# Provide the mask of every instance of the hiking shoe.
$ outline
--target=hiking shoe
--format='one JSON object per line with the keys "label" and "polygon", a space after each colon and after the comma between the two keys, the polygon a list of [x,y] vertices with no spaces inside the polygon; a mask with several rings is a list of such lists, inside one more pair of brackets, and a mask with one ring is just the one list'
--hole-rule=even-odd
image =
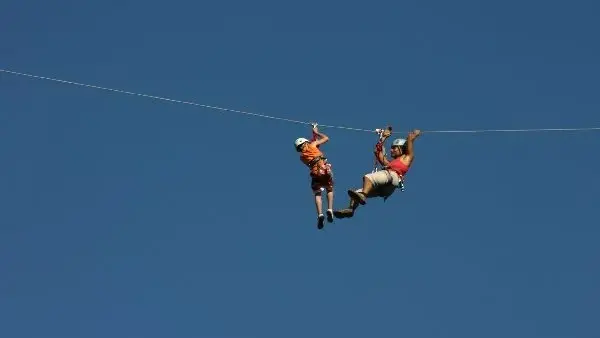
{"label": "hiking shoe", "polygon": [[348,195],[355,201],[362,205],[365,205],[366,203],[366,196],[362,193],[357,192],[352,190],[348,190]]}
{"label": "hiking shoe", "polygon": [[353,217],[354,213],[354,211],[353,210],[348,208],[348,209],[337,210],[333,212],[333,213],[335,217],[340,219],[345,218],[349,218]]}

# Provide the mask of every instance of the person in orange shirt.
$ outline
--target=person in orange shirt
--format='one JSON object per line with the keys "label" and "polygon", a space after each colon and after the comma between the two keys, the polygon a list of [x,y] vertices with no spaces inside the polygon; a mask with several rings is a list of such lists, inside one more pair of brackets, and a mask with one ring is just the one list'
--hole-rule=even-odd
{"label": "person in orange shirt", "polygon": [[313,124],[313,141],[303,138],[296,139],[295,144],[296,151],[300,153],[300,160],[310,169],[311,183],[311,188],[314,195],[318,218],[318,229],[323,229],[325,217],[323,211],[322,192],[327,191],[328,208],[326,213],[328,222],[333,222],[333,211],[334,189],[333,175],[330,164],[319,147],[321,145],[329,141],[329,137],[324,134],[319,132],[317,126]]}

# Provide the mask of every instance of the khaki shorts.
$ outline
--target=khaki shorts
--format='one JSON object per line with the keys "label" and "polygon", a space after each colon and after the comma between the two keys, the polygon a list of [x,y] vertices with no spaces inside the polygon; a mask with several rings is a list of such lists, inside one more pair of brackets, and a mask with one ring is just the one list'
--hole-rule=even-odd
{"label": "khaki shorts", "polygon": [[[367,196],[368,198],[377,197],[382,197],[386,198],[392,195],[399,186],[400,182],[400,178],[396,172],[389,170],[381,170],[376,172],[365,175],[366,178],[370,180],[373,185],[373,188]],[[362,192],[362,188],[355,191]]]}

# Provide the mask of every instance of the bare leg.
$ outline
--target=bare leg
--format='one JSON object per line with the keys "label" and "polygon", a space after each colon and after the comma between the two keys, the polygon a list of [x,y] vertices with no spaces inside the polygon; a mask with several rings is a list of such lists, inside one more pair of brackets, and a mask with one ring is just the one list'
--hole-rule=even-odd
{"label": "bare leg", "polygon": [[357,203],[354,199],[350,198],[350,200],[348,208],[334,211],[333,213],[336,218],[348,218],[353,217],[355,210],[359,207],[359,203]]}
{"label": "bare leg", "polygon": [[328,206],[327,215],[327,219],[329,223],[333,222],[333,211],[334,193],[335,192],[331,191],[327,193]]}
{"label": "bare leg", "polygon": [[328,205],[328,209],[331,210],[333,209],[334,196],[334,192],[332,191],[327,193]]}
{"label": "bare leg", "polygon": [[317,225],[318,229],[322,229],[324,227],[324,223],[325,217],[323,214],[322,209],[322,194],[319,190],[319,192],[315,193],[315,205],[317,210],[318,216],[318,223]]}
{"label": "bare leg", "polygon": [[322,196],[320,192],[316,193],[315,194],[315,204],[318,216],[323,214],[322,209]]}
{"label": "bare leg", "polygon": [[370,179],[365,176],[363,178],[363,184],[362,191],[363,195],[368,196],[373,187],[373,185]]}
{"label": "bare leg", "polygon": [[359,206],[359,204],[355,201],[352,199],[350,199],[349,209],[352,209],[354,212]]}
{"label": "bare leg", "polygon": [[373,188],[373,185],[371,181],[367,176],[363,176],[363,186],[361,190],[362,191],[348,190],[348,193],[351,198],[352,199],[361,204],[366,204],[367,197]]}

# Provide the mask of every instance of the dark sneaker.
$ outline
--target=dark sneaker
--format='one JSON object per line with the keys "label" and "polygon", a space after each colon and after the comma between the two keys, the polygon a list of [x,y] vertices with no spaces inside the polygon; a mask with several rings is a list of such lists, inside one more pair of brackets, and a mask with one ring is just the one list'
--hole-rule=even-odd
{"label": "dark sneaker", "polygon": [[323,229],[324,225],[325,216],[323,215],[319,215],[318,220],[318,226],[317,224],[318,229]]}
{"label": "dark sneaker", "polygon": [[331,210],[327,210],[327,220],[330,224],[331,223],[333,222],[333,211]]}

